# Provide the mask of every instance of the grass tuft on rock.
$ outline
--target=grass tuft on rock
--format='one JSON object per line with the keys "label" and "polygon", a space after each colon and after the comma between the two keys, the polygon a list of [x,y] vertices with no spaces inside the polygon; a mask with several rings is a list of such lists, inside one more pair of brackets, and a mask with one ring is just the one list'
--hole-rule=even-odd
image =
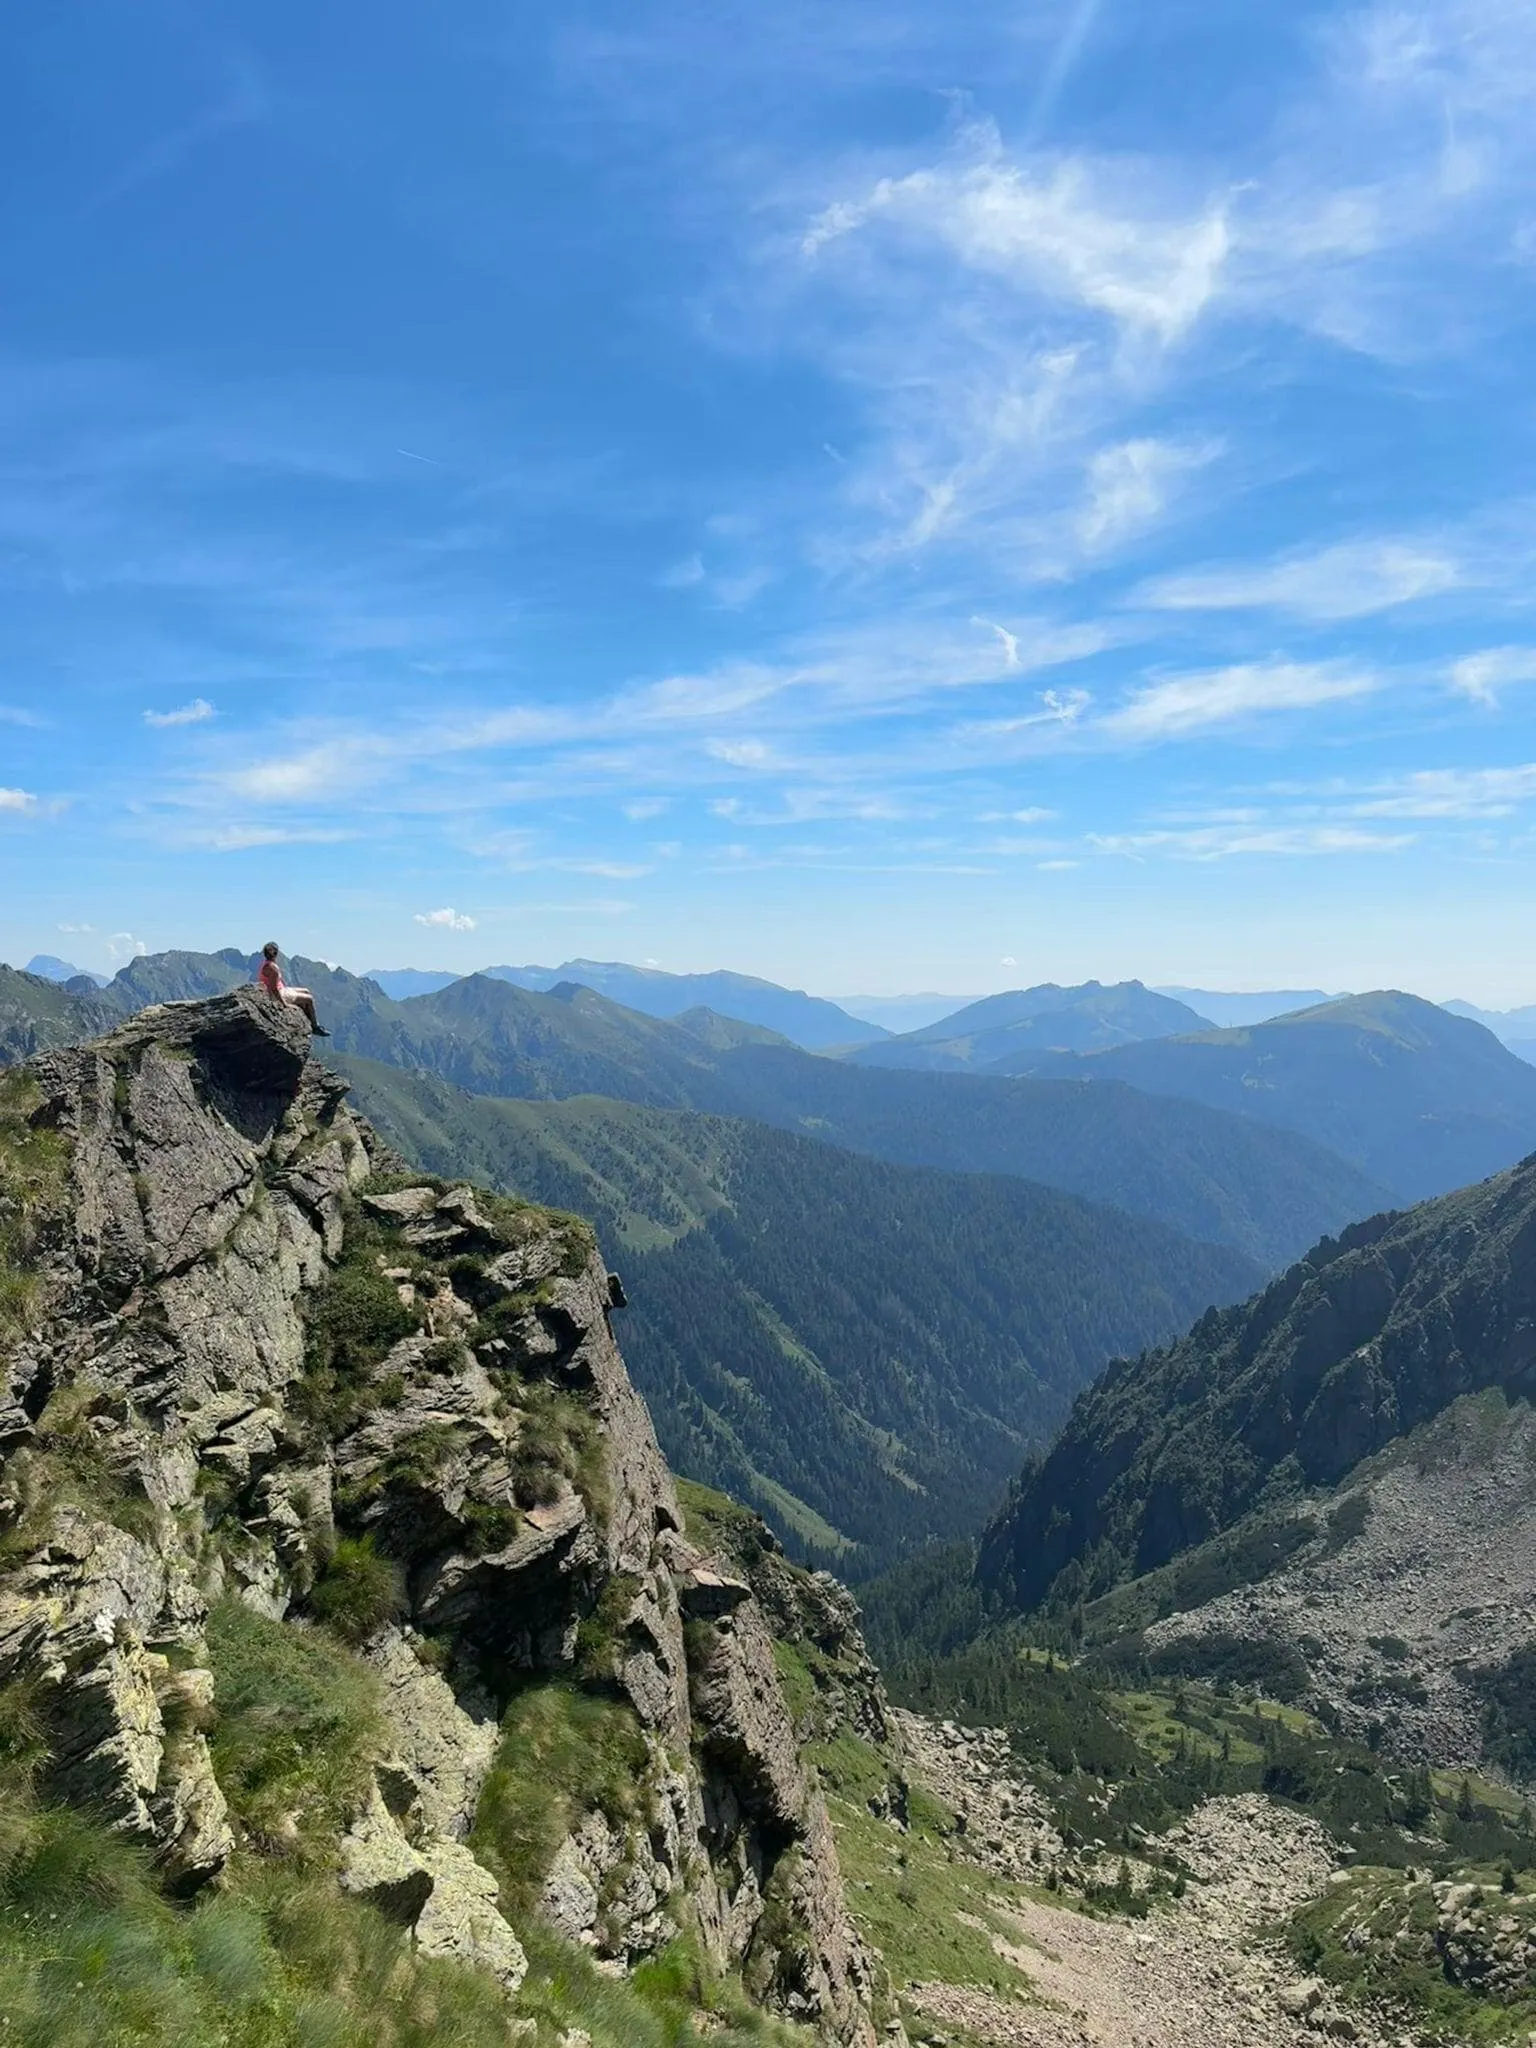
{"label": "grass tuft on rock", "polygon": [[619,1827],[644,1827],[651,1816],[650,1755],[639,1721],[628,1703],[562,1682],[534,1682],[516,1694],[506,1712],[494,1765],[481,1796],[469,1845],[498,1879],[505,1913],[520,1927],[532,1911],[560,1844],[586,1812],[597,1810]]}
{"label": "grass tuft on rock", "polygon": [[225,1599],[210,1612],[206,1633],[215,1680],[216,1723],[210,1741],[214,1769],[236,1816],[259,1847],[308,1861],[322,1860],[366,1796],[372,1763],[387,1747],[376,1676],[329,1633],[267,1618],[234,1599]]}

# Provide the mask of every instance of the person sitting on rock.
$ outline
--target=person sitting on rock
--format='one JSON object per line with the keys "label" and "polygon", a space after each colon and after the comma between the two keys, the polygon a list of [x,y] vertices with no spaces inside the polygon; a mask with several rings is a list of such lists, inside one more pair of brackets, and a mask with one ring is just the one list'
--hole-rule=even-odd
{"label": "person sitting on rock", "polygon": [[313,1035],[330,1036],[329,1032],[319,1023],[312,994],[308,989],[286,984],[278,967],[279,947],[277,941],[269,941],[263,946],[261,963],[256,978],[258,985],[273,998],[299,1009],[309,1021]]}

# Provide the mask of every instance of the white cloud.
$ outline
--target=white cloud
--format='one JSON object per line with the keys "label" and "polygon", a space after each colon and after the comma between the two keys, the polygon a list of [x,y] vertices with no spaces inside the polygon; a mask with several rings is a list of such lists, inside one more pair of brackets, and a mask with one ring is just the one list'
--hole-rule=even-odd
{"label": "white cloud", "polygon": [[1506,687],[1536,682],[1536,647],[1505,646],[1480,652],[1457,661],[1451,672],[1452,687],[1468,696],[1490,705],[1497,703],[1499,691]]}
{"label": "white cloud", "polygon": [[629,801],[621,806],[623,815],[632,821],[639,822],[655,818],[664,814],[670,807],[669,799],[657,797]]}
{"label": "white cloud", "polygon": [[1089,835],[1089,843],[1101,852],[1139,858],[1155,853],[1201,862],[1240,856],[1303,856],[1392,853],[1412,844],[1415,834],[1382,834],[1340,824],[1276,824],[1253,826],[1216,825],[1183,829],[1157,829],[1122,835]]}
{"label": "white cloud", "polygon": [[1018,636],[1001,625],[974,615],[970,623],[994,634],[1002,648],[1007,667],[1011,670],[1017,670],[1021,665]]}
{"label": "white cloud", "polygon": [[954,160],[901,177],[880,179],[861,197],[833,203],[812,220],[801,241],[802,255],[814,260],[832,245],[879,224],[938,242],[968,267],[1037,294],[1092,310],[1129,329],[1172,341],[1197,319],[1214,293],[1230,247],[1226,203],[1219,198],[1196,209],[1159,211],[1148,203],[1148,178],[1071,158],[1024,166],[1008,160],[995,127],[979,123],[967,131]]}
{"label": "white cloud", "polygon": [[0,786],[0,811],[20,814],[34,811],[38,806],[38,799],[34,793],[21,789]]}
{"label": "white cloud", "polygon": [[1413,819],[1489,819],[1507,816],[1536,798],[1536,763],[1497,768],[1429,770],[1410,773],[1347,806],[1352,815],[1362,817],[1399,817]]}
{"label": "white cloud", "polygon": [[40,717],[21,707],[0,703],[0,724],[8,724],[25,728],[41,729],[45,723]]}
{"label": "white cloud", "polygon": [[708,755],[729,765],[749,769],[769,769],[777,764],[774,750],[761,740],[748,738],[739,740],[711,740],[705,743],[705,751]]}
{"label": "white cloud", "polygon": [[1008,968],[1013,968],[1017,966],[1017,959],[1013,956],[1003,956],[1000,962],[1001,965]]}
{"label": "white cloud", "polygon": [[706,580],[706,570],[701,554],[695,553],[665,570],[658,580],[663,588],[686,589],[698,586]]}
{"label": "white cloud", "polygon": [[123,962],[148,953],[150,949],[146,942],[125,931],[112,934],[105,943],[109,960],[114,963]]}
{"label": "white cloud", "polygon": [[285,756],[280,755],[231,772],[226,779],[230,792],[259,802],[300,803],[333,795],[342,787],[356,782],[364,771],[381,763],[391,750],[388,744],[362,734],[327,741]]}
{"label": "white cloud", "polygon": [[238,824],[216,828],[205,841],[215,851],[238,851],[293,844],[334,844],[343,842],[354,835],[339,829],[315,828],[291,828]]}
{"label": "white cloud", "polygon": [[1083,548],[1091,553],[1105,549],[1152,525],[1163,511],[1176,479],[1211,462],[1216,452],[1214,444],[1188,445],[1146,437],[1100,449],[1089,461],[1086,501],[1075,523]]}
{"label": "white cloud", "polygon": [[1089,692],[1083,689],[1053,690],[1042,692],[1037,700],[1038,709],[1006,718],[969,722],[958,729],[966,736],[1004,736],[1036,727],[1070,727],[1078,723],[1092,700]]}
{"label": "white cloud", "polygon": [[1141,586],[1132,600],[1158,609],[1203,611],[1275,609],[1316,620],[1337,621],[1365,616],[1420,600],[1444,595],[1460,586],[1464,574],[1458,562],[1443,550],[1406,540],[1381,539],[1346,543],[1293,555],[1274,563],[1217,567],[1157,578]]}
{"label": "white cloud", "polygon": [[1373,675],[1340,662],[1305,664],[1276,661],[1239,665],[1220,670],[1176,676],[1138,689],[1123,706],[1099,721],[1099,729],[1124,740],[1147,741],[1176,738],[1272,712],[1306,709],[1365,696],[1377,686]]}
{"label": "white cloud", "polygon": [[477,920],[450,907],[445,907],[414,915],[414,921],[422,926],[451,930],[455,932],[467,932],[475,930]]}
{"label": "white cloud", "polygon": [[68,935],[86,935],[94,932],[94,927],[87,923],[61,923],[56,927],[60,933]]}
{"label": "white cloud", "polygon": [[154,728],[168,728],[197,724],[214,718],[217,714],[214,706],[206,699],[199,697],[178,708],[164,712],[145,710],[142,715],[145,724]]}
{"label": "white cloud", "polygon": [[1037,863],[1038,870],[1042,872],[1052,872],[1072,870],[1081,865],[1077,860],[1062,858],[1055,858]]}

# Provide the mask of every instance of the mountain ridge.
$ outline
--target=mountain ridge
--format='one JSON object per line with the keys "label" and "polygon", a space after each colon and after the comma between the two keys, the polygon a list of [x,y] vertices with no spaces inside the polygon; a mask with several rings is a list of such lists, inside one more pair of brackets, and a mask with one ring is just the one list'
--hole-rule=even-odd
{"label": "mountain ridge", "polygon": [[977,1572],[983,1586],[1025,1609],[1054,1598],[1094,1597],[1228,1530],[1272,1498],[1340,1483],[1356,1465],[1464,1395],[1495,1388],[1516,1399],[1536,1388],[1536,1155],[1486,1182],[1358,1225],[1322,1243],[1247,1304],[1206,1315],[1175,1345],[1119,1362],[1077,1403],[1066,1428],[984,1537]]}
{"label": "mountain ridge", "polygon": [[[1298,1254],[1320,1234],[1391,1202],[1387,1189],[1313,1140],[1268,1130],[1252,1120],[1120,1086],[876,1071],[764,1041],[746,1029],[646,1018],[587,990],[560,999],[469,976],[438,993],[397,1004],[366,979],[300,957],[291,969],[314,988],[336,1049],[405,1068],[422,1067],[476,1093],[549,1099],[592,1092],[653,1106],[751,1118],[905,1164],[1015,1174],[1164,1223],[1187,1238],[1229,1244],[1273,1267]],[[100,998],[124,1008],[171,996],[218,994],[246,978],[250,961],[232,949],[215,955],[170,954],[137,959]],[[50,1043],[100,1030],[101,1012],[44,983],[20,983],[24,996],[49,1007]]]}
{"label": "mountain ridge", "polygon": [[1112,1078],[1142,1089],[1202,1102],[1324,1142],[1391,1190],[1399,1202],[1427,1198],[1501,1170],[1536,1146],[1536,1073],[1480,1025],[1403,991],[1378,991],[1334,1001],[1259,1024],[1219,1028],[1092,1053],[1021,1057],[1016,1066],[1038,1077]]}
{"label": "mountain ridge", "polygon": [[922,1029],[847,1053],[854,1063],[876,1066],[912,1065],[935,1070],[1006,1071],[1005,1061],[1022,1052],[1070,1050],[1082,1052],[1207,1028],[1210,1021],[1187,1006],[1132,981],[1108,986],[1092,981],[1072,988],[1048,984],[987,997]]}

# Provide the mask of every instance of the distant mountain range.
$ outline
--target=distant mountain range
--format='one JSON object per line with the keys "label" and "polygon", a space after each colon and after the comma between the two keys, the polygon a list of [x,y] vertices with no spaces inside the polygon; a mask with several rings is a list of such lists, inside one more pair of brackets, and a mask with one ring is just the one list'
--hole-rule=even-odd
{"label": "distant mountain range", "polygon": [[890,996],[841,995],[833,998],[840,1007],[856,1018],[866,1020],[896,1035],[913,1032],[953,1014],[978,998],[930,993]]}
{"label": "distant mountain range", "polygon": [[[480,971],[484,976],[535,992],[548,992],[567,983],[591,989],[631,1010],[668,1020],[700,1007],[774,1031],[806,1049],[817,1050],[886,1036],[883,1026],[850,1015],[835,1003],[753,977],[725,971],[676,975],[656,969],[577,959],[556,968],[495,966]],[[397,1000],[436,992],[449,985],[454,977],[411,970],[375,970],[368,976]]]}
{"label": "distant mountain range", "polygon": [[[701,1011],[670,1021],[646,1017],[572,984],[541,994],[486,977],[468,977],[434,993],[396,1004],[368,979],[300,958],[290,971],[315,989],[336,1050],[431,1073],[475,1094],[542,1100],[592,1093],[651,1106],[745,1117],[903,1164],[1021,1176],[1159,1222],[1193,1239],[1230,1245],[1273,1269],[1317,1237],[1391,1201],[1388,1190],[1323,1146],[1242,1117],[1121,1087],[867,1069],[805,1052],[763,1030]],[[17,988],[31,993],[31,1029],[11,1034],[11,1056],[99,1031],[101,1018],[161,1000],[218,993],[251,973],[251,960],[233,949],[215,954],[168,953],[136,959],[98,997],[73,997],[45,982],[8,972]]]}
{"label": "distant mountain range", "polygon": [[862,1065],[917,1068],[932,1071],[1017,1071],[1017,1062],[1054,1049],[1083,1052],[1206,1028],[1209,1020],[1188,1007],[1133,981],[1106,987],[1095,981],[1072,988],[1049,984],[987,997],[923,1028],[852,1050],[847,1057]]}
{"label": "distant mountain range", "polygon": [[88,981],[99,987],[104,986],[109,978],[80,968],[56,956],[40,954],[30,959],[24,971],[44,979],[62,984],[74,980]]}
{"label": "distant mountain range", "polygon": [[1226,992],[1179,986],[1161,986],[1155,992],[1183,1002],[1219,1028],[1262,1023],[1286,1014],[1341,999],[1339,994],[1318,990],[1289,990],[1246,992]]}
{"label": "distant mountain range", "polygon": [[1486,1010],[1465,1002],[1451,1001],[1442,1006],[1451,1013],[1477,1022],[1489,1030],[1519,1056],[1529,1062],[1536,1062],[1536,1004],[1501,1012]]}
{"label": "distant mountain range", "polygon": [[1213,1030],[1081,1055],[1050,1054],[1015,1064],[1038,1076],[1114,1079],[1146,1091],[1204,1102],[1306,1135],[1332,1148],[1408,1202],[1484,1178],[1536,1148],[1536,1072],[1478,1024],[1402,992],[1378,992],[1333,1002],[1255,1026]]}
{"label": "distant mountain range", "polygon": [[914,1540],[970,1534],[1028,1447],[1044,1443],[1112,1352],[1177,1329],[1212,1301],[1232,1300],[1253,1286],[1260,1269],[1244,1255],[1019,1179],[896,1166],[750,1122],[587,1097],[556,1103],[470,1097],[442,1080],[363,1059],[342,1058],[359,1107],[409,1157],[437,1173],[468,1175],[591,1218],[628,1291],[625,1355],[682,1470],[754,1501],[811,1554],[863,1574]]}

